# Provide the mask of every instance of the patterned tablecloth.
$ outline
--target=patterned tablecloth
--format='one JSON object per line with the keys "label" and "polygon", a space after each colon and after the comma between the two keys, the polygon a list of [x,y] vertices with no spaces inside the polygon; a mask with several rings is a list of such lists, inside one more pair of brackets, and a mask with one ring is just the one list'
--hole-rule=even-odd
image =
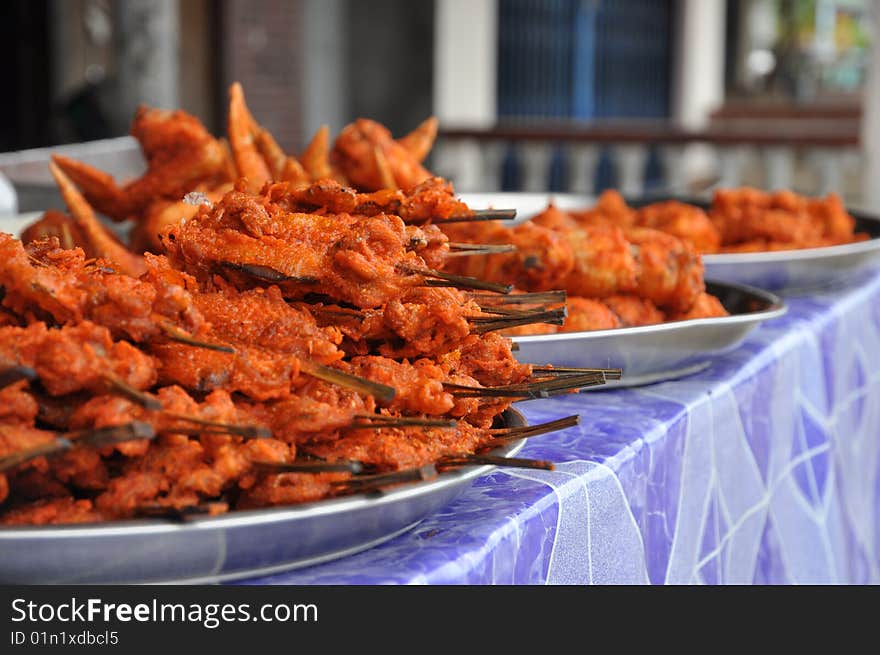
{"label": "patterned tablecloth", "polygon": [[806,297],[788,297],[789,314],[762,326],[736,351],[712,363],[708,369],[687,379],[634,389],[595,392],[519,404],[531,424],[577,413],[583,418],[579,427],[532,439],[521,455],[559,462],[556,472],[502,470],[480,479],[455,502],[396,539],[362,553],[321,565],[247,582],[263,584],[466,583],[880,583],[880,273],[871,272],[849,286]]}

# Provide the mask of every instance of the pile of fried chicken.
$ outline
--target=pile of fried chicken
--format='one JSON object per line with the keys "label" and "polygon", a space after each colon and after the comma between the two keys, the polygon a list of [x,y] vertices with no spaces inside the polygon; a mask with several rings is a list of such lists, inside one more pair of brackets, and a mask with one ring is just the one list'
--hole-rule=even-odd
{"label": "pile of fried chicken", "polygon": [[[229,149],[184,113],[141,109],[134,128],[149,165],[144,176],[121,187],[110,177],[76,161],[56,157],[51,168],[69,211],[48,212],[19,239],[0,233],[0,523],[11,525],[107,521],[146,516],[175,516],[300,503],[432,478],[445,469],[482,463],[548,467],[548,462],[498,459],[487,453],[514,440],[571,425],[576,417],[544,426],[506,427],[497,420],[513,401],[569,392],[619,376],[620,371],[542,367],[519,363],[499,330],[540,321],[561,322],[565,312],[541,306],[565,296],[514,296],[507,285],[445,272],[448,263],[510,249],[454,243],[440,228],[448,221],[468,220],[476,214],[454,196],[450,185],[420,168],[432,122],[399,142],[368,121],[348,126],[330,152],[321,132],[299,160],[284,154],[251,116],[236,85],[230,110]],[[133,223],[131,246],[123,245],[96,215],[96,209],[109,218]]]}

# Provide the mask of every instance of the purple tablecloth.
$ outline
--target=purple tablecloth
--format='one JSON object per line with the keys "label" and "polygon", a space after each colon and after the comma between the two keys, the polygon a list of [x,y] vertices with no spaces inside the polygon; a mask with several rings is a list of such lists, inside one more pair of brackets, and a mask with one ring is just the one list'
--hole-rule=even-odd
{"label": "purple tablecloth", "polygon": [[635,389],[595,392],[519,404],[531,424],[576,413],[582,416],[581,426],[531,440],[521,455],[560,462],[555,472],[499,471],[480,479],[459,499],[406,534],[373,549],[329,563],[247,582],[260,584],[467,583],[880,583],[880,273],[870,273],[848,286],[805,297],[787,298],[789,314],[762,326],[738,350],[713,362],[710,368],[688,379]]}

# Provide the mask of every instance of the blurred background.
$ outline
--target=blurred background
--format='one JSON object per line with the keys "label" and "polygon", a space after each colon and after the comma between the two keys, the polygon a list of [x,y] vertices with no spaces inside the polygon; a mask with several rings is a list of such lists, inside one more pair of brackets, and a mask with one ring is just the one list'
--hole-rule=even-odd
{"label": "blurred background", "polygon": [[10,0],[0,30],[0,50],[7,65],[6,101],[0,105],[0,169],[17,186],[20,210],[43,208],[49,185],[44,148],[67,144],[72,154],[124,178],[140,166],[136,145],[126,134],[138,103],[188,110],[217,134],[224,132],[227,87],[236,79],[243,84],[252,112],[290,153],[298,153],[321,123],[335,131],[357,116],[375,118],[399,136],[433,113],[441,120],[441,135],[428,166],[453,180],[459,191],[527,190],[593,193],[612,186],[632,195],[700,192],[716,184],[790,188],[814,194],[837,190],[852,204],[875,205],[873,142],[880,139],[880,92],[875,92],[871,47],[876,1],[860,0]]}

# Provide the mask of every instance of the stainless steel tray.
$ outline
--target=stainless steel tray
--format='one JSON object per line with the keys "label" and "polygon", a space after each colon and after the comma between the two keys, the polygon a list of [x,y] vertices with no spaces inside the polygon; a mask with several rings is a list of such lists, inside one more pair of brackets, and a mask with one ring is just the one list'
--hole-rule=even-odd
{"label": "stainless steel tray", "polygon": [[[174,521],[155,519],[79,525],[0,528],[0,583],[12,584],[185,582],[204,583],[255,576],[316,564],[365,550],[411,529],[423,519],[449,503],[480,476],[494,470],[493,466],[472,466],[442,473],[436,480],[399,486],[380,494],[358,495],[283,508],[232,512],[223,516]],[[526,426],[525,418],[513,409],[502,415],[505,427]],[[499,455],[513,455],[521,449],[525,440],[519,440],[492,452]]]}
{"label": "stainless steel tray", "polygon": [[[849,209],[856,221],[856,231],[868,233],[871,238],[866,241],[849,244],[797,250],[756,253],[704,254],[705,276],[712,280],[744,284],[791,293],[813,291],[845,282],[867,265],[873,263],[880,264],[880,217],[857,209]],[[541,212],[551,200],[561,209],[583,209],[594,203],[594,198],[582,195],[566,194],[502,192],[462,194],[462,198],[472,207],[517,208],[516,223],[526,220]],[[706,208],[709,203],[703,198],[680,196],[651,196],[638,198],[627,198],[627,202],[633,207],[673,199]]]}
{"label": "stainless steel tray", "polygon": [[682,377],[706,368],[714,358],[738,347],[749,333],[763,321],[781,316],[787,310],[782,300],[772,293],[743,285],[707,281],[707,291],[717,296],[731,315],[726,317],[686,320],[647,326],[543,335],[513,337],[519,348],[515,355],[522,362],[578,367],[618,367],[623,369],[623,378],[591,389],[598,390],[641,385]]}

